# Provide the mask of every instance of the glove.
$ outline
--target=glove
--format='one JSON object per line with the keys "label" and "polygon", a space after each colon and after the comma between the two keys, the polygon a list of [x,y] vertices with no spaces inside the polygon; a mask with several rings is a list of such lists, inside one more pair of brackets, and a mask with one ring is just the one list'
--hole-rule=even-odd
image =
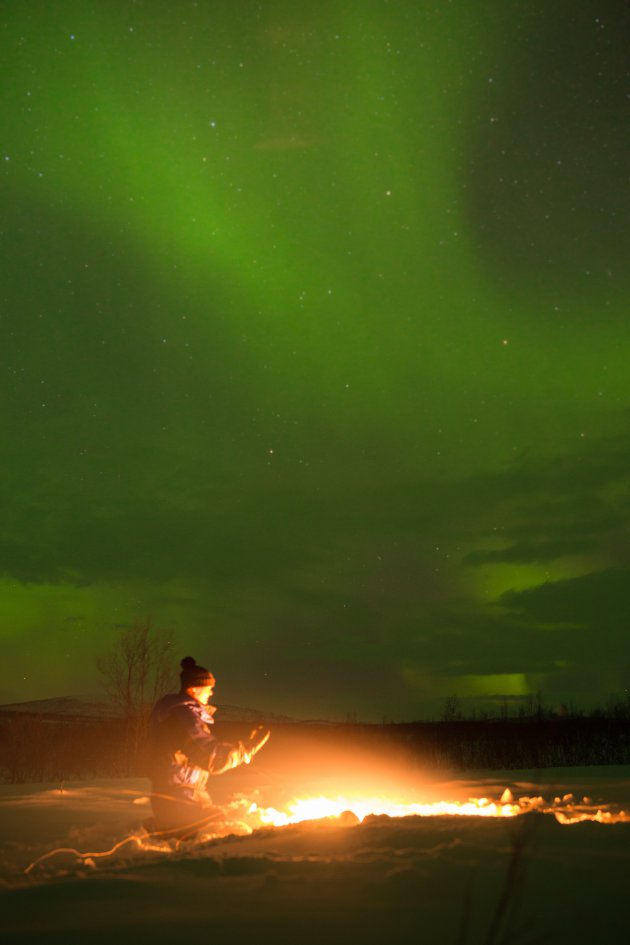
{"label": "glove", "polygon": [[249,764],[254,755],[266,744],[270,736],[270,730],[261,725],[253,729],[248,738],[241,743],[243,750],[243,762]]}
{"label": "glove", "polygon": [[254,755],[260,750],[270,737],[270,731],[261,725],[251,732],[249,738],[244,741],[239,741],[234,744],[218,742],[208,764],[208,770],[211,775],[218,775],[237,767],[242,764],[249,764]]}

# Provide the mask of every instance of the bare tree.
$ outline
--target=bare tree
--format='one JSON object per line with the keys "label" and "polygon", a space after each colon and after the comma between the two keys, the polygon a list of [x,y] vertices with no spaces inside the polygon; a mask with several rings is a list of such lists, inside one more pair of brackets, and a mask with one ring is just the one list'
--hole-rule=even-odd
{"label": "bare tree", "polygon": [[145,743],[150,712],[155,701],[172,687],[176,676],[175,660],[172,654],[172,636],[152,628],[150,618],[144,621],[136,620],[132,626],[123,629],[117,641],[108,653],[96,660],[105,690],[123,723],[125,736],[125,767],[129,770],[135,767]]}
{"label": "bare tree", "polygon": [[451,722],[463,719],[461,699],[459,697],[454,695],[449,695],[444,700],[441,718],[441,721],[447,722]]}

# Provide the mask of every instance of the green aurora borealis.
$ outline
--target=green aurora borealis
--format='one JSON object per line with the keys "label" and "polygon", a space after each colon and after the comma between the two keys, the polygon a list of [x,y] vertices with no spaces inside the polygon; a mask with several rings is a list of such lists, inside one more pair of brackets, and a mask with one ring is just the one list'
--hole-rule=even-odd
{"label": "green aurora borealis", "polygon": [[628,47],[630,9],[623,2],[496,0],[473,2],[141,0],[5,0],[2,6],[2,273],[0,319],[2,494],[0,627],[3,643],[2,703],[89,691],[98,682],[94,659],[137,617],[173,632],[178,655],[193,654],[219,677],[217,700],[306,716],[416,719],[436,712],[448,694],[486,702],[542,691],[546,701],[588,707],[630,688],[630,483]]}

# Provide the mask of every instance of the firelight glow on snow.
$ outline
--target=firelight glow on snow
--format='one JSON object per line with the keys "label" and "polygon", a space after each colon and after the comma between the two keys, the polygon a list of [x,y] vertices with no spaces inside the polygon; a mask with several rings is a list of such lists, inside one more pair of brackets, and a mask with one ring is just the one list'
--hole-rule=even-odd
{"label": "firelight glow on snow", "polygon": [[[227,834],[247,834],[260,827],[284,827],[309,821],[328,820],[331,826],[338,820],[350,827],[371,816],[392,818],[457,816],[462,817],[511,818],[534,811],[553,815],[559,824],[572,825],[588,821],[609,824],[630,822],[630,815],[617,805],[594,804],[591,798],[584,797],[580,803],[571,793],[547,802],[542,796],[514,798],[510,790],[506,789],[498,801],[486,797],[470,798],[466,801],[444,800],[426,803],[394,801],[385,797],[369,798],[359,796],[305,797],[289,803],[285,811],[262,807],[243,798],[232,801],[222,813],[220,821],[205,828],[191,842],[200,844]],[[84,851],[69,847],[54,848],[39,856],[24,869],[26,876],[51,860],[70,856],[81,864],[93,868],[99,860],[105,861],[131,845],[140,851],[166,854],[173,853],[174,843],[164,833],[139,831],[121,839],[108,850]],[[34,799],[34,804],[51,803],[56,792],[61,805],[68,802],[64,791],[44,792]],[[71,792],[80,803],[83,792],[79,789]],[[140,796],[135,802],[147,801]]]}

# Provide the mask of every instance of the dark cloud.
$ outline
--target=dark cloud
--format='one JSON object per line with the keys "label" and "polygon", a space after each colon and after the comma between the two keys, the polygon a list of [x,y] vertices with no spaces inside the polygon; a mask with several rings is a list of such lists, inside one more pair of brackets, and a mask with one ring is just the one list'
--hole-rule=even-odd
{"label": "dark cloud", "polygon": [[565,556],[577,556],[585,554],[596,549],[596,543],[575,539],[562,541],[534,543],[518,543],[501,550],[493,551],[480,550],[469,553],[464,560],[466,564],[475,565],[494,563],[538,563],[552,561]]}
{"label": "dark cloud", "polygon": [[617,647],[624,644],[625,628],[630,620],[630,571],[612,568],[606,570],[558,581],[554,581],[520,591],[508,591],[501,596],[499,603],[522,616],[534,621],[550,624],[570,624],[586,627],[598,634],[604,633],[605,637],[592,638],[594,648],[605,641],[609,645],[611,641],[611,631],[615,634]]}
{"label": "dark cloud", "polygon": [[[455,499],[462,537],[466,535],[478,546],[463,558],[466,564],[549,562],[562,557],[607,552],[613,544],[621,553],[630,518],[628,500],[630,489],[630,440],[625,436],[596,438],[583,442],[579,450],[571,449],[551,459],[535,461],[525,458],[506,471],[475,476],[460,485]],[[482,547],[488,542],[505,544],[503,548]],[[478,528],[476,537],[469,530],[474,523]]]}

